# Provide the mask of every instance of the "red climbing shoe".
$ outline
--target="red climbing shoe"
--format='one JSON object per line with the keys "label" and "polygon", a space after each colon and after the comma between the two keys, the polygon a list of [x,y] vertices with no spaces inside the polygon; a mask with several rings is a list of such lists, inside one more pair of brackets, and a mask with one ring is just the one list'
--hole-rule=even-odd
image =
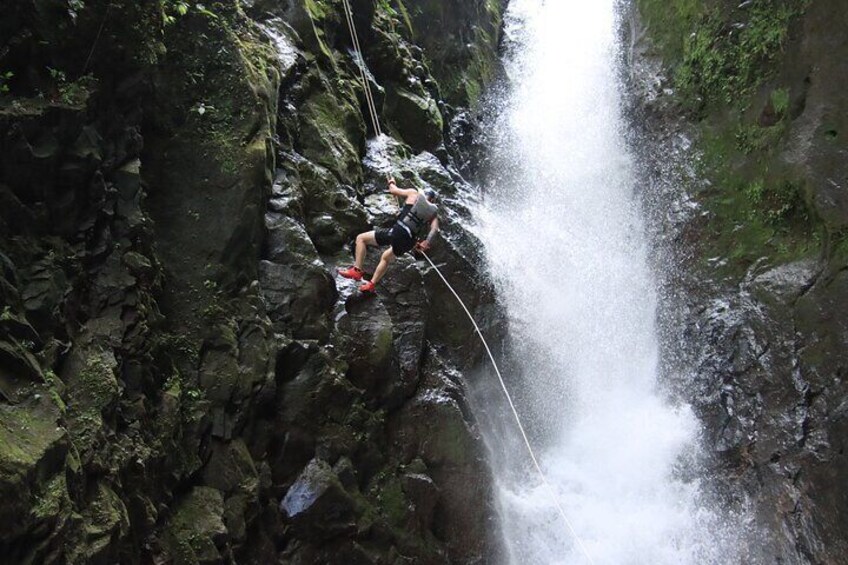
{"label": "red climbing shoe", "polygon": [[339,269],[338,272],[342,277],[358,281],[363,278],[363,271],[355,266],[351,266],[350,268],[344,269]]}
{"label": "red climbing shoe", "polygon": [[376,291],[376,285],[373,281],[368,281],[359,287],[360,291],[364,293],[375,293]]}

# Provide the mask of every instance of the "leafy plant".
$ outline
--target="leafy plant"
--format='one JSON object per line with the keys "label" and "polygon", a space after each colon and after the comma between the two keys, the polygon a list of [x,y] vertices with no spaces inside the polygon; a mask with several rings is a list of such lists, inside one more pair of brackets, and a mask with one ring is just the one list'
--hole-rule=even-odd
{"label": "leafy plant", "polygon": [[89,74],[85,75],[74,81],[69,81],[66,75],[63,71],[48,66],[48,71],[55,84],[55,90],[56,98],[61,102],[68,105],[79,105],[84,103],[93,89],[96,81],[93,76]]}
{"label": "leafy plant", "polygon": [[785,88],[778,88],[773,91],[770,96],[771,103],[774,110],[777,115],[783,117],[788,113],[790,100],[789,90]]}
{"label": "leafy plant", "polygon": [[211,11],[203,3],[190,4],[189,2],[181,0],[160,0],[160,4],[162,11],[162,15],[165,25],[172,25],[180,18],[187,15],[191,11],[201,14],[212,19],[218,19],[218,15]]}
{"label": "leafy plant", "polygon": [[[809,1],[791,2],[784,0],[752,0],[744,11],[736,14],[732,21],[726,20],[718,10],[710,10],[703,13],[695,29],[684,42],[682,60],[676,71],[675,80],[678,87],[693,102],[721,102],[730,103],[747,94],[769,74],[769,65],[782,51],[787,37],[790,20],[803,12]],[[788,109],[788,92],[784,92],[786,105]]]}
{"label": "leafy plant", "polygon": [[184,16],[189,12],[190,8],[188,2],[168,0],[163,3],[163,17],[165,25],[171,25],[175,23],[178,18]]}
{"label": "leafy plant", "polygon": [[765,127],[760,126],[756,124],[748,126],[740,125],[735,134],[736,144],[736,148],[745,154],[748,155],[757,151],[765,151],[776,146],[786,130],[786,122],[780,121],[776,125]]}
{"label": "leafy plant", "polygon": [[9,83],[14,76],[14,73],[11,71],[6,71],[4,72],[0,72],[0,94],[4,94],[9,92]]}
{"label": "leafy plant", "polygon": [[85,2],[82,0],[68,0],[67,3],[68,8],[67,9],[69,17],[70,15],[71,20],[75,21],[79,14],[85,7]]}

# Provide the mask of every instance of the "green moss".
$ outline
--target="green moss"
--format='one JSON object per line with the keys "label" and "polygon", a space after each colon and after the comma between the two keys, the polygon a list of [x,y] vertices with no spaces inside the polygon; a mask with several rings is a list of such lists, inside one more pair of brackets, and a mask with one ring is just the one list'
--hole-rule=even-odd
{"label": "green moss", "polygon": [[757,152],[768,151],[777,146],[785,134],[787,125],[785,121],[781,121],[777,125],[764,127],[756,124],[750,125],[739,125],[736,130],[735,134],[736,148],[743,153],[747,155]]}
{"label": "green moss", "polygon": [[317,43],[317,46],[326,59],[332,66],[336,67],[336,60],[333,51],[329,46],[326,40],[326,34],[323,27],[326,19],[335,12],[328,9],[322,1],[318,0],[304,0],[304,6],[310,18],[314,37]]}
{"label": "green moss", "polygon": [[408,10],[404,4],[403,0],[393,0],[404,22],[404,24],[410,35],[410,37],[414,39],[414,30]]}
{"label": "green moss", "polygon": [[37,494],[33,505],[31,508],[31,514],[36,521],[54,518],[67,511],[70,506],[70,499],[68,493],[66,477],[65,473],[58,473],[44,485],[42,491]]}
{"label": "green moss", "polygon": [[643,18],[648,24],[652,36],[658,45],[662,48],[664,57],[669,64],[674,65],[679,64],[683,57],[684,44],[692,29],[701,16],[704,9],[703,0],[638,0],[638,6]]}
{"label": "green moss", "polygon": [[81,452],[86,452],[93,447],[103,426],[102,412],[108,406],[115,402],[119,393],[118,382],[111,367],[105,362],[103,352],[90,355],[80,373],[68,377],[68,391],[66,396],[68,428],[71,439]]}
{"label": "green moss", "polygon": [[692,108],[705,104],[732,104],[748,94],[772,72],[774,62],[781,56],[791,21],[805,12],[810,0],[753,0],[734,9],[718,6],[707,0],[638,0],[639,8],[666,60],[673,70],[676,85]]}
{"label": "green moss", "polygon": [[330,88],[322,79],[322,88],[307,100],[300,109],[299,116],[302,130],[303,156],[335,173],[337,177],[349,182],[355,182],[361,175],[359,140],[364,139],[365,129],[361,114],[350,98],[338,96],[334,92],[353,94],[349,89]]}
{"label": "green moss", "polygon": [[400,480],[395,477],[388,481],[381,490],[379,497],[381,508],[389,523],[396,527],[403,527],[408,510],[409,505],[402,488]]}
{"label": "green moss", "polygon": [[[33,406],[17,405],[0,405],[0,481],[23,480],[25,472],[36,464],[48,449],[64,435],[64,431],[57,426],[58,409],[50,403],[43,400]],[[18,479],[11,479],[14,475]]]}
{"label": "green moss", "polygon": [[[705,259],[726,258],[725,268],[733,272],[740,272],[758,258],[767,257],[776,262],[790,261],[820,251],[820,225],[806,200],[806,187],[802,179],[785,170],[770,170],[771,156],[779,137],[771,138],[773,128],[761,128],[751,125],[752,130],[734,135],[726,127],[705,132],[701,141],[703,154],[701,174],[712,180],[713,189],[699,195],[701,202],[711,212],[702,243],[702,254]],[[764,134],[755,130],[767,130]]]}
{"label": "green moss", "polygon": [[704,259],[727,259],[718,263],[737,273],[762,256],[776,262],[792,260],[819,251],[822,227],[807,199],[803,172],[793,170],[779,158],[789,126],[790,91],[781,85],[761,94],[762,85],[774,75],[782,56],[791,23],[804,13],[809,1],[755,0],[733,7],[710,0],[638,0],[638,6],[652,36],[672,71],[679,98],[698,120],[701,128],[699,147],[702,157],[700,174],[711,181],[711,188],[699,195],[700,201],[710,213],[702,244]]}
{"label": "green moss", "polygon": [[383,360],[390,358],[392,354],[393,343],[392,326],[386,326],[381,329],[380,333],[376,336],[372,353],[370,358]]}
{"label": "green moss", "polygon": [[78,558],[70,557],[69,562],[88,563],[102,559],[104,553],[112,544],[126,536],[129,528],[129,517],[125,506],[119,497],[106,483],[102,481],[97,484],[93,496],[81,513],[84,525],[84,544],[75,547]]}
{"label": "green moss", "polygon": [[789,89],[785,88],[778,88],[773,90],[770,96],[770,101],[775,113],[782,118],[786,116],[789,110],[790,96]]}
{"label": "green moss", "polygon": [[182,564],[217,561],[222,558],[213,540],[226,531],[223,521],[223,496],[218,490],[206,487],[196,487],[175,506],[174,511],[165,528],[164,544],[170,556],[175,563]]}

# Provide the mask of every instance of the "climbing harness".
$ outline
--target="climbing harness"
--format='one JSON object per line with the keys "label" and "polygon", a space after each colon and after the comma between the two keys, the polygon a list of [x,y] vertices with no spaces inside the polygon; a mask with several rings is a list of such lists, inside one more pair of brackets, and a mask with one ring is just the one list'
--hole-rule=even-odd
{"label": "climbing harness", "polygon": [[[500,384],[532,461],[534,467],[543,483],[551,493],[554,504],[572,536],[590,564],[595,565],[593,560],[582,540],[575,530],[558,500],[556,491],[548,480],[537,459],[501,373],[489,346],[473,316],[463,301],[435,263],[423,250],[419,250],[424,257],[458,302],[471,322],[485,349],[498,378]],[[373,128],[377,136],[382,135],[376,105],[367,79],[365,63],[354,23],[352,10],[348,0],[343,0],[345,14],[359,67],[360,74]]]}
{"label": "climbing harness", "polygon": [[401,215],[398,219],[398,223],[412,236],[413,234],[418,235],[436,217],[438,209],[435,205],[431,204],[426,197],[420,195],[411,207],[406,209],[406,213]]}

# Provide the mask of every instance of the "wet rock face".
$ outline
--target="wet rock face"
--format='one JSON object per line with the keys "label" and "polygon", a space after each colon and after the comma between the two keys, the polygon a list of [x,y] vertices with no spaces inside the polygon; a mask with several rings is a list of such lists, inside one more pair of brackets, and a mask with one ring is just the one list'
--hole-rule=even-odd
{"label": "wet rock face", "polygon": [[[442,45],[428,19],[440,10],[439,2],[416,5],[406,15],[381,3],[355,1],[356,25],[365,43],[372,87],[388,135],[374,139],[340,4],[323,1],[189,3],[185,14],[170,4],[91,0],[80,4],[14,2],[0,26],[14,41],[0,51],[0,71],[14,71],[0,91],[0,494],[0,553],[15,562],[63,563],[150,562],[425,563],[482,562],[490,551],[491,483],[479,434],[466,402],[461,370],[481,360],[470,323],[430,269],[409,255],[394,263],[375,296],[360,296],[354,283],[336,276],[336,268],[351,263],[350,246],[357,233],[392,224],[399,207],[385,192],[385,175],[392,172],[403,185],[440,190],[444,236],[431,254],[488,331],[496,331],[500,321],[473,237],[463,226],[477,192],[458,175],[446,147],[458,147],[446,125],[460,105],[472,105],[494,66],[500,15],[496,3],[443,3],[452,38]],[[373,272],[379,253],[371,249],[366,270]],[[457,75],[430,73],[449,64]]]}
{"label": "wet rock face", "polygon": [[[670,154],[679,157],[677,168],[686,169],[686,160],[695,160],[699,129],[682,112],[651,46],[644,43],[653,32],[636,24],[631,65],[636,93],[635,114],[646,121],[639,128],[651,183],[645,197],[664,204],[654,221],[662,246],[675,248],[660,258],[675,266],[664,282],[664,322],[667,338],[669,374],[693,375],[691,381],[674,384],[680,396],[692,404],[705,426],[706,467],[718,502],[736,506],[749,502],[758,530],[746,547],[752,563],[839,563],[846,549],[846,501],[841,488],[848,474],[844,454],[846,384],[846,322],[842,313],[848,303],[845,245],[838,234],[821,251],[787,261],[776,259],[767,252],[740,273],[726,268],[733,260],[729,250],[710,250],[720,255],[703,258],[704,218],[711,213],[698,204],[698,192],[709,191],[711,179],[699,179],[693,171],[675,175],[668,163]],[[831,113],[847,101],[837,82],[814,78],[844,63],[844,57],[831,56],[845,49],[844,35],[833,24],[838,2],[814,2],[794,26],[781,64],[772,71],[776,81],[786,81],[792,94],[786,140],[770,159],[802,168],[823,234],[841,230],[842,199],[838,179],[843,177],[844,160],[837,162],[833,156],[844,153],[844,143],[832,136],[825,143],[822,129],[840,121]],[[741,152],[730,156],[743,165],[748,157]],[[763,108],[765,103],[757,93],[755,107]],[[772,118],[763,110],[764,127]],[[825,176],[835,181],[824,187]]]}
{"label": "wet rock face", "polygon": [[739,293],[715,301],[693,320],[687,337],[702,344],[698,358],[695,404],[711,433],[707,444],[714,450],[714,464],[729,472],[727,490],[740,488],[756,500],[756,514],[771,538],[758,549],[761,560],[771,560],[773,555],[788,561],[815,559],[833,560],[845,545],[841,533],[845,518],[837,485],[846,470],[842,441],[845,428],[842,410],[847,392],[841,376],[847,366],[844,352],[845,326],[830,314],[831,308],[845,306],[844,277],[810,261],[773,268],[748,279]]}

